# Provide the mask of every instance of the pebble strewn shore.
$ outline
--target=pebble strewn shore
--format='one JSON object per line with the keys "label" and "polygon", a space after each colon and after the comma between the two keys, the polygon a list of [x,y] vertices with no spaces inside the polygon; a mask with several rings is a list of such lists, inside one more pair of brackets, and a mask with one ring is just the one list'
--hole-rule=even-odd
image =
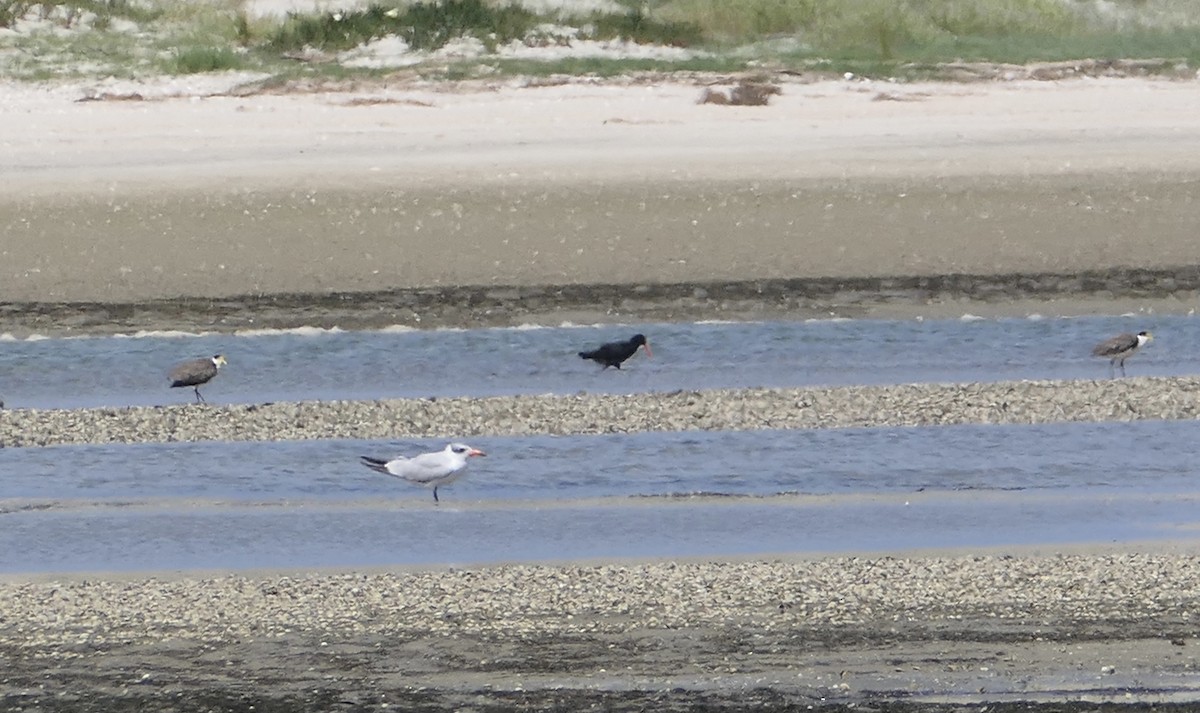
{"label": "pebble strewn shore", "polygon": [[1200,378],[1176,377],[1081,381],[1050,381],[775,389],[740,389],[624,395],[591,395],[308,402],[225,406],[180,406],[52,410],[13,409],[0,411],[0,446],[42,446],[62,444],[209,441],[297,440],[326,438],[379,439],[406,437],[467,437],[475,435],[595,434],[616,432],[918,426],[972,423],[1020,424],[1200,418]]}
{"label": "pebble strewn shore", "polygon": [[335,638],[394,637],[398,639],[442,634],[515,637],[586,633],[624,634],[638,630],[731,625],[786,631],[806,628],[979,619],[1023,625],[1052,623],[1186,621],[1200,604],[1200,558],[1191,555],[1130,553],[1093,555],[872,558],[846,557],[797,562],[607,564],[592,566],[505,566],[481,569],[402,573],[241,576],[121,581],[87,580],[0,584],[0,636],[5,644],[48,648],[147,642],[180,638],[211,643],[297,635]]}

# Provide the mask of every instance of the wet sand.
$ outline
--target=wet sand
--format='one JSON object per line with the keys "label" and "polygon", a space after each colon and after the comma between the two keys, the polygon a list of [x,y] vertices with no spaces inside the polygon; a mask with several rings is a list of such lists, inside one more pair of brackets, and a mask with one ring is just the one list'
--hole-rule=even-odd
{"label": "wet sand", "polygon": [[400,326],[418,329],[504,327],[540,325],[676,322],[707,320],[796,320],[846,318],[905,319],[956,319],[968,314],[980,317],[1071,316],[1115,313],[1192,314],[1200,302],[1200,269],[1189,267],[1157,270],[1114,269],[1075,274],[1029,274],[790,279],[633,285],[607,284],[495,287],[433,287],[370,292],[256,295],[227,298],[175,298],[126,303],[91,302],[59,303],[0,303],[0,333],[13,337],[133,334],[141,331],[206,333],[308,327],[352,329],[379,329]]}
{"label": "wet sand", "polygon": [[355,573],[253,573],[0,583],[0,601],[6,614],[0,654],[4,661],[4,705],[27,710],[284,710],[577,710],[597,706],[613,711],[790,709],[849,710],[1034,710],[1083,711],[1103,702],[1147,707],[1189,702],[1197,696],[1194,612],[1200,587],[1200,562],[1192,553],[1135,553],[1094,547],[1084,553],[937,554],[736,562],[640,562]]}

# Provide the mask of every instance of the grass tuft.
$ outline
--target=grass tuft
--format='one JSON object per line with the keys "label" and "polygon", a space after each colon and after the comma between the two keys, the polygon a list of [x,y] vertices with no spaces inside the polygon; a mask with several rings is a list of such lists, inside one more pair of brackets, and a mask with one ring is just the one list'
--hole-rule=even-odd
{"label": "grass tuft", "polygon": [[400,35],[414,50],[434,50],[461,36],[473,36],[491,45],[504,44],[524,37],[532,31],[541,20],[536,14],[517,5],[491,6],[479,0],[448,0],[444,2],[426,2],[414,4],[401,17],[404,28]]}
{"label": "grass tuft", "polygon": [[16,22],[16,21],[24,16],[31,10],[34,3],[32,0],[0,0],[0,28],[11,28]]}
{"label": "grass tuft", "polygon": [[[389,35],[399,36],[414,50],[433,51],[460,37],[474,37],[490,48],[526,39],[535,34],[539,26],[553,19],[537,14],[518,5],[486,3],[482,0],[446,0],[439,2],[419,2],[402,10],[373,4],[362,10],[332,12],[319,15],[290,15],[270,40],[271,47],[278,51],[293,51],[308,47],[330,50],[343,50]],[[588,36],[595,39],[625,39],[640,43],[654,43],[672,46],[689,46],[702,43],[704,38],[700,28],[692,23],[657,19],[648,15],[639,7],[620,13],[594,13],[585,20],[589,28]]]}
{"label": "grass tuft", "polygon": [[623,13],[594,13],[590,19],[591,35],[594,39],[623,39],[642,44],[657,44],[675,47],[687,47],[699,45],[705,42],[704,32],[696,23],[666,19],[657,19],[647,14],[640,5]]}
{"label": "grass tuft", "polygon": [[651,13],[665,21],[686,23],[696,27],[702,35],[712,41],[734,44],[754,41],[766,36],[795,34],[815,24],[818,14],[817,0],[740,0],[736,3],[725,0],[668,0]]}
{"label": "grass tuft", "polygon": [[194,74],[208,72],[236,70],[243,68],[243,61],[241,56],[228,47],[196,46],[177,50],[172,56],[168,69],[172,74]]}
{"label": "grass tuft", "polygon": [[414,50],[434,50],[461,36],[473,36],[492,46],[524,38],[543,20],[538,15],[519,6],[507,5],[494,7],[479,0],[447,0],[443,2],[419,2],[403,10],[374,4],[365,9],[324,13],[317,16],[291,14],[271,37],[270,44],[274,50],[289,51],[310,47],[328,50],[343,50],[389,35],[399,36]]}

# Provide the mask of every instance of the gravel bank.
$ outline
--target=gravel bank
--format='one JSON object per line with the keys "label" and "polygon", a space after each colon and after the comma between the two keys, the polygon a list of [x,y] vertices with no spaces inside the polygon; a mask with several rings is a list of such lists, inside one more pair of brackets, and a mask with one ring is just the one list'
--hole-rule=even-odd
{"label": "gravel bank", "polygon": [[440,437],[468,437],[474,435],[588,434],[649,431],[726,430],[946,425],[969,423],[1003,424],[1200,418],[1200,378],[1176,377],[1085,381],[1034,381],[956,384],[925,384],[823,388],[714,390],[624,395],[591,395],[308,402],[223,406],[175,405],[171,406],[66,410],[13,409],[0,411],[0,445],[8,447],[64,444],[205,441],[296,440],[326,438],[366,439]]}
{"label": "gravel bank", "polygon": [[1200,602],[1200,559],[1190,555],[1117,553],[1084,555],[884,558],[849,557],[793,562],[607,564],[598,566],[506,566],[484,569],[402,573],[269,575],[127,580],[79,580],[0,584],[0,659],[4,659],[4,703],[29,710],[374,710],[505,709],[708,710],[796,704],[825,709],[882,701],[999,702],[1055,699],[1165,702],[1173,694],[1194,695],[1193,615]]}
{"label": "gravel bank", "polygon": [[519,565],[445,571],[194,577],[119,580],[77,579],[0,584],[0,609],[6,613],[0,632],[5,644],[68,649],[83,642],[93,646],[142,643],[181,638],[214,643],[297,635],[338,638],[378,636],[400,639],[432,635],[533,636],[606,633],[721,625],[795,629],[988,618],[1020,628],[1034,620],[1141,625],[1154,621],[1187,619],[1200,605],[1200,557],[1185,554],[1125,554],[1089,555],[880,558],[838,557],[811,561],[652,563],[553,566]]}

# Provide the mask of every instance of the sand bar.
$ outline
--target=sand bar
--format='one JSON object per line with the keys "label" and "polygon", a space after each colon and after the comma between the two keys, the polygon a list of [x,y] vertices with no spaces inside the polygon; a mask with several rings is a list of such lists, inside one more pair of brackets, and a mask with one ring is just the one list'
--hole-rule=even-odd
{"label": "sand bar", "polygon": [[223,406],[188,405],[64,410],[0,409],[0,444],[11,447],[69,444],[198,441],[272,441],[322,438],[369,439],[553,434],[558,435],[662,431],[927,426],[973,423],[1010,424],[1186,419],[1200,418],[1200,380],[1189,377],[1141,377],[1115,380],[1048,381],[767,389],[732,389],[622,395],[541,395],[506,397],[297,402]]}

